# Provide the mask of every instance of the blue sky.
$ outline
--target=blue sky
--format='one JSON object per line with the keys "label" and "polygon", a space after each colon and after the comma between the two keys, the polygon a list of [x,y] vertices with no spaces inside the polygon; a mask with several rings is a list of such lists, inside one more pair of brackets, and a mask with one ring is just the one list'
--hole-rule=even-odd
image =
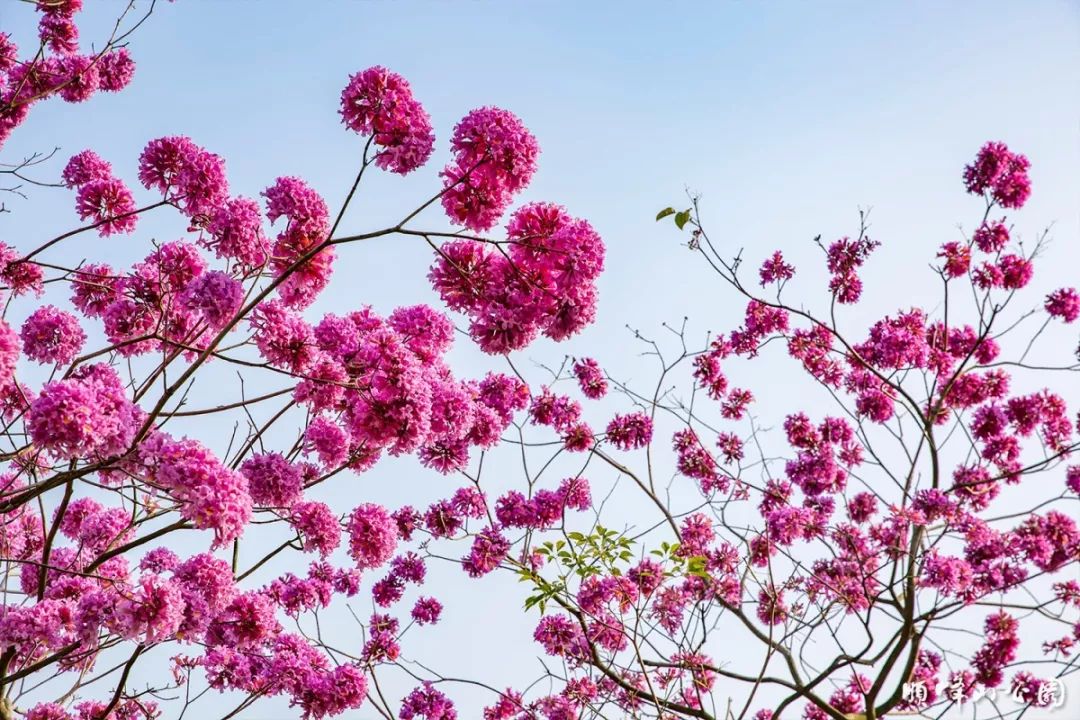
{"label": "blue sky", "polygon": [[[340,2],[308,3],[185,0],[161,4],[130,44],[139,68],[129,90],[82,104],[43,103],[3,149],[0,161],[59,145],[61,159],[41,172],[55,177],[66,156],[92,146],[132,183],[139,151],[151,137],[183,133],[226,158],[232,191],[253,197],[280,175],[300,175],[338,207],[359,162],[362,140],[342,129],[337,116],[338,96],[350,73],[380,63],[406,76],[433,119],[439,141],[429,167],[406,178],[376,174],[364,185],[344,227],[364,231],[392,223],[435,190],[451,127],[466,111],[488,103],[515,111],[535,133],[543,150],[536,179],[520,200],[554,200],[593,223],[608,244],[598,323],[567,345],[537,344],[521,361],[556,362],[565,353],[594,355],[623,377],[648,380],[625,325],[651,332],[686,315],[698,335],[736,325],[743,309],[679,243],[685,239],[651,220],[659,208],[682,202],[686,188],[699,192],[711,235],[755,264],[776,248],[799,263],[821,265],[811,237],[829,239],[857,232],[858,208],[871,208],[872,235],[884,245],[866,269],[867,305],[848,313],[852,323],[933,297],[933,276],[926,270],[936,247],[976,223],[981,205],[963,194],[959,172],[986,139],[1002,140],[1031,158],[1034,198],[1015,219],[1026,238],[1052,223],[1054,261],[1042,265],[1040,282],[1054,286],[1080,280],[1080,82],[1080,9],[1071,2],[722,2],[712,3]],[[500,686],[536,673],[529,627],[507,610],[522,600],[514,584],[484,586],[446,575],[473,595],[452,605],[456,627],[431,631],[430,653],[474,675],[494,674]],[[385,313],[399,305],[434,300],[424,276],[432,257],[427,247],[402,237],[344,249],[331,288],[311,313],[349,310],[367,302]],[[0,217],[0,239],[26,248],[76,225],[72,195],[66,190],[34,189],[30,201],[11,200],[12,213]],[[372,498],[391,504],[444,495],[454,485],[401,460],[328,491],[342,504]],[[89,253],[122,264],[145,254],[149,238],[174,240],[184,229],[175,215],[145,218],[137,235],[99,240],[85,236],[57,259],[73,261]],[[9,2],[0,6],[0,26],[29,46],[34,29],[31,7]],[[120,4],[93,1],[83,38],[101,37]],[[459,341],[453,358],[462,375],[479,374],[493,363]],[[789,397],[783,376],[772,375],[762,401]],[[429,228],[445,225],[436,211],[426,216]],[[755,373],[782,367],[767,359]]]}

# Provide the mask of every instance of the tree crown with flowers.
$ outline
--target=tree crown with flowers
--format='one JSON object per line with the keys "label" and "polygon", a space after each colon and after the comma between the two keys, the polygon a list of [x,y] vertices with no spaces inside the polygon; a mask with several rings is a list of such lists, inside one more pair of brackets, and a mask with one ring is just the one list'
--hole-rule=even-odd
{"label": "tree crown with flowers", "polygon": [[[1050,366],[1026,360],[1047,325],[1080,319],[1080,294],[1052,288],[1036,311],[1019,311],[1045,238],[1025,250],[1003,213],[1022,208],[1030,193],[1029,160],[1000,143],[987,143],[962,175],[965,190],[985,201],[974,234],[942,246],[933,266],[942,290],[931,309],[907,308],[849,332],[838,314],[864,294],[859,271],[877,248],[863,215],[858,234],[820,245],[829,278],[820,312],[787,298],[796,270],[777,249],[748,280],[742,252],[731,258],[709,235],[698,202],[657,214],[689,237],[687,246],[746,308],[743,324],[697,347],[684,329],[673,330],[674,345],[636,336],[658,367],[658,381],[646,389],[618,380],[592,358],[569,359],[542,377],[526,378],[510,360],[540,336],[563,341],[593,322],[606,249],[595,229],[557,204],[528,203],[508,212],[537,169],[538,142],[515,114],[492,106],[472,110],[455,126],[439,188],[391,226],[360,232],[342,229],[346,210],[370,167],[404,175],[425,167],[436,145],[432,122],[404,77],[376,66],[350,76],[341,96],[341,121],[365,140],[358,174],[336,212],[300,177],[279,177],[256,199],[230,194],[224,160],[183,135],[153,139],[136,161],[145,201],[92,149],[72,154],[60,173],[82,225],[34,246],[0,245],[5,308],[29,307],[22,324],[0,320],[0,410],[4,425],[0,487],[0,719],[133,720],[180,716],[207,694],[229,698],[228,718],[280,696],[306,718],[332,717],[361,707],[391,720],[454,720],[456,685],[482,689],[484,720],[565,720],[608,717],[839,720],[943,716],[1002,685],[1019,701],[1014,711],[975,705],[990,718],[1057,704],[1054,682],[1071,673],[1080,629],[1077,428],[1064,399],[1050,387],[1019,391],[1018,374],[1047,385],[1080,369],[1071,346]],[[500,573],[520,580],[523,617],[544,657],[544,676],[507,689],[422,665],[424,627],[441,621],[441,592],[482,592],[480,583],[443,589],[427,575],[433,563],[449,563],[473,579]],[[72,103],[125,88],[135,69],[123,40],[147,18],[124,11],[100,53],[79,54],[78,0],[38,0],[40,47],[23,55],[0,33],[0,144],[53,95]],[[391,235],[418,237],[434,254],[427,278],[450,314],[426,305],[309,317],[311,304],[330,287],[338,248]],[[360,502],[342,512],[315,498],[318,487],[396,456],[414,456],[432,471],[461,478],[461,488],[423,509]],[[733,384],[771,346],[785,348],[793,370],[827,394],[830,408],[781,408],[782,442],[760,425],[753,391]],[[176,212],[187,232],[182,240],[152,244],[143,260],[119,269],[92,258],[68,264],[60,251],[88,235],[134,235],[144,214]],[[463,321],[471,341],[508,368],[474,380],[457,377],[445,358],[456,332],[452,317]],[[268,392],[203,407],[192,398],[195,380],[225,366]],[[319,612],[356,596],[375,606],[351,641],[319,624]],[[522,459],[507,491],[493,494],[483,458],[503,450]],[[607,504],[617,494],[641,500],[640,522],[626,523]],[[239,429],[226,442],[198,430],[207,418],[226,418]],[[420,226],[426,211],[440,204],[454,230]],[[46,287],[64,289],[66,306],[40,303]],[[48,159],[34,156],[15,166],[18,174]],[[601,475],[615,478],[609,492],[599,493]]]}

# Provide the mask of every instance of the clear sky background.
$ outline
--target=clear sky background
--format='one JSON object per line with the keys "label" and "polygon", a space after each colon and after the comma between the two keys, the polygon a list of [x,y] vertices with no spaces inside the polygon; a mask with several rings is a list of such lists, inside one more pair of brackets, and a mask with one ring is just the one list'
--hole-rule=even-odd
{"label": "clear sky background", "polygon": [[[884,243],[866,269],[867,305],[846,314],[853,327],[862,319],[934,298],[933,276],[927,268],[937,246],[977,223],[982,205],[963,193],[960,172],[985,140],[1001,140],[1032,159],[1033,198],[1014,219],[1025,238],[1052,224],[1052,258],[1040,267],[1039,287],[1080,283],[1080,6],[1075,2],[604,2],[258,2],[185,0],[160,6],[130,42],[138,71],[129,89],[75,106],[53,101],[41,105],[0,153],[2,161],[59,145],[58,160],[40,174],[54,180],[68,155],[92,146],[134,185],[138,154],[150,138],[181,133],[226,158],[232,192],[254,197],[279,175],[300,175],[338,207],[358,166],[363,141],[338,123],[338,97],[350,73],[380,63],[404,75],[432,117],[439,141],[429,167],[406,178],[374,173],[346,218],[345,229],[363,231],[391,224],[438,188],[437,171],[447,158],[446,138],[465,111],[488,103],[512,110],[534,131],[543,150],[538,174],[520,200],[554,200],[593,223],[608,245],[607,271],[601,279],[599,322],[568,344],[537,343],[519,361],[557,362],[564,353],[594,355],[619,376],[649,382],[625,325],[658,335],[661,324],[690,316],[690,332],[725,331],[737,324],[743,308],[680,243],[686,239],[652,221],[658,208],[682,202],[686,188],[699,193],[711,236],[733,252],[742,246],[753,267],[775,248],[802,264],[822,264],[811,239],[820,233],[826,241],[857,232],[858,208],[871,208],[872,236]],[[536,675],[531,627],[516,614],[523,595],[514,584],[469,581],[457,572],[445,574],[449,626],[429,631],[426,655],[457,673],[504,686]],[[380,311],[434,299],[424,276],[432,255],[418,240],[390,238],[343,249],[330,289],[309,314],[373,305]],[[421,505],[457,486],[407,460],[388,464],[360,477],[343,478],[326,496],[348,508],[363,500]],[[12,213],[0,216],[0,239],[27,248],[77,225],[72,193],[61,189],[34,189],[30,201],[9,200]],[[100,240],[85,235],[56,259],[73,262],[88,254],[121,265],[146,254],[150,239],[175,240],[185,229],[175,215],[146,218],[135,236]],[[767,379],[761,403],[793,397],[778,363],[765,359],[740,380],[754,388]],[[30,47],[35,13],[21,3],[1,2],[0,27]],[[94,0],[84,22],[83,39],[101,38],[121,4]],[[452,357],[459,374],[475,376],[496,365],[459,340]],[[809,282],[795,292],[820,299],[820,288]],[[428,228],[445,225],[438,211],[426,215]],[[792,407],[774,405],[773,422]],[[1075,344],[1075,332],[1054,341]]]}

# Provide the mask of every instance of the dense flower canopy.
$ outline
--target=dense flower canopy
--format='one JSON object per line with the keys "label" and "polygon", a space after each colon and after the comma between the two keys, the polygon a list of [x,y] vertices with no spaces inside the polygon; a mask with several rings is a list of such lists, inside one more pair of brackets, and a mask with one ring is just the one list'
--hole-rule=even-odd
{"label": "dense flower canopy", "polygon": [[[743,718],[837,720],[947,711],[1001,686],[1027,707],[1055,704],[1046,688],[1080,643],[1080,532],[1074,511],[1080,496],[1079,417],[1053,376],[1080,364],[1034,364],[1027,354],[1046,328],[1068,331],[1080,317],[1080,294],[1072,287],[1035,288],[1042,240],[1025,246],[1015,222],[1032,192],[1029,159],[999,142],[987,143],[962,173],[963,187],[984,204],[970,234],[943,242],[932,262],[943,295],[872,316],[837,316],[875,293],[869,270],[887,246],[860,230],[823,244],[818,275],[778,249],[754,247],[749,281],[738,253],[718,253],[697,208],[664,211],[738,303],[738,326],[711,334],[702,348],[680,330],[675,358],[637,332],[662,369],[655,387],[635,387],[590,355],[525,371],[513,353],[577,336],[595,321],[607,248],[592,224],[552,201],[513,205],[537,172],[540,145],[519,116],[496,106],[468,110],[446,141],[450,159],[416,209],[387,227],[354,232],[346,212],[369,165],[399,176],[421,171],[437,150],[433,122],[407,79],[379,65],[348,77],[337,110],[344,128],[365,138],[355,187],[342,195],[287,174],[238,195],[224,158],[182,134],[158,136],[129,157],[103,157],[91,148],[71,154],[56,171],[76,228],[32,247],[0,245],[0,409],[7,443],[0,459],[0,554],[6,587],[0,611],[0,717],[34,720],[144,720],[179,716],[205,695],[236,701],[234,714],[275,697],[307,720],[356,710],[405,719],[573,720],[591,717],[722,718],[737,698]],[[81,54],[80,0],[39,0],[38,50],[26,54],[0,33],[0,146],[48,96],[75,103],[126,87],[134,73],[132,53],[110,40],[99,53]],[[461,581],[454,592],[484,592],[499,576],[516,580],[545,680],[499,688],[424,664],[431,628],[454,615],[443,579],[447,566]],[[336,265],[343,254],[390,236],[431,246],[427,278],[441,307],[415,304],[377,311]],[[776,352],[825,398],[819,406],[767,408],[768,384],[745,370]],[[389,458],[401,481],[437,494],[412,506],[379,502],[368,471]],[[95,235],[141,259],[64,263],[60,249]],[[478,346],[492,370],[463,378],[450,363],[457,334]],[[140,221],[149,212],[175,224],[165,240],[144,236]],[[485,708],[469,714],[454,696],[462,683],[483,691]],[[815,283],[826,309],[784,296],[802,282]],[[335,314],[317,302],[338,286],[351,305]],[[966,655],[949,649],[957,628],[978,631]],[[755,669],[734,667],[736,645],[756,648]],[[497,453],[512,455],[521,470],[489,469]],[[347,487],[347,507],[321,492],[331,485]],[[344,633],[333,608],[353,613]],[[1029,317],[1043,324],[1019,342]],[[620,512],[646,507],[644,522]]]}

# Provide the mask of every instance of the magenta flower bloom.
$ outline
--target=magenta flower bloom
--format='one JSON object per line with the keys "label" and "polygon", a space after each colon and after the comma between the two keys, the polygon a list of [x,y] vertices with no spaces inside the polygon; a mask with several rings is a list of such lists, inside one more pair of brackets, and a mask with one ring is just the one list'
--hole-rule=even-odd
{"label": "magenta flower bloom", "polygon": [[138,218],[134,213],[137,207],[130,191],[121,180],[110,177],[105,179],[93,180],[79,187],[76,200],[76,209],[81,220],[89,220],[96,224],[100,223],[98,233],[103,237],[119,233],[129,234],[135,230]]}
{"label": "magenta flower bloom", "polygon": [[236,197],[225,201],[211,213],[206,228],[209,239],[202,239],[205,245],[214,249],[217,257],[233,259],[246,267],[259,267],[267,261],[270,251],[269,242],[263,233],[261,213],[257,202],[248,198]]}
{"label": "magenta flower bloom", "polygon": [[1066,323],[1071,323],[1080,318],[1080,295],[1075,288],[1061,288],[1050,293],[1046,298],[1044,307],[1049,315],[1059,319]]}
{"label": "magenta flower bloom", "polygon": [[226,466],[198,441],[187,439],[175,440],[168,438],[151,454],[156,468],[154,477],[157,483],[166,488],[181,505],[181,515],[192,522],[197,528],[212,530],[214,534],[214,548],[219,547],[240,537],[252,513],[252,502],[246,477]]}
{"label": "magenta flower bloom", "polygon": [[135,69],[135,64],[126,48],[116,48],[101,57],[99,61],[100,89],[106,92],[118,92],[124,89],[132,80]]}
{"label": "magenta flower bloom", "polygon": [[112,177],[112,171],[111,164],[101,158],[98,154],[91,150],[85,150],[72,156],[63,170],[61,175],[66,188],[77,188],[94,181],[107,179]]}
{"label": "magenta flower bloom", "polygon": [[59,457],[104,456],[126,451],[134,437],[143,413],[127,397],[122,381],[112,368],[98,364],[81,368],[68,379],[47,383],[31,406],[27,418],[28,431],[35,443]]}
{"label": "magenta flower bloom", "polygon": [[188,284],[178,297],[179,305],[197,314],[215,330],[220,329],[233,320],[243,301],[244,291],[240,282],[220,271],[209,271],[198,276]]}
{"label": "magenta flower bloom", "polygon": [[762,286],[775,283],[782,283],[792,278],[795,272],[795,268],[784,260],[782,253],[776,250],[774,254],[763,263],[759,271],[760,282]]}
{"label": "magenta flower bloom", "polygon": [[426,163],[434,148],[434,136],[428,114],[413,97],[409,83],[399,75],[378,65],[353,75],[341,96],[341,109],[342,121],[348,128],[359,134],[372,136],[374,142],[380,149],[375,159],[376,166],[405,175]]}
{"label": "magenta flower bloom", "polygon": [[204,214],[211,212],[226,199],[228,188],[223,160],[218,156],[205,150],[184,136],[169,136],[150,141],[139,157],[139,178],[145,188],[158,190],[169,200],[173,201],[189,216]]}
{"label": "magenta flower bloom", "polygon": [[638,449],[644,447],[651,441],[653,425],[651,418],[642,411],[625,415],[617,415],[612,419],[607,428],[607,438],[617,447],[623,450]]}
{"label": "magenta flower bloom", "polygon": [[96,57],[91,55],[80,55],[71,54],[47,59],[45,64],[49,66],[46,72],[51,74],[57,82],[59,96],[69,103],[79,103],[87,100],[100,88],[100,64],[96,62]]}
{"label": "magenta flower bloom", "polygon": [[9,386],[13,378],[17,362],[22,348],[20,338],[6,322],[0,319],[0,386]]}
{"label": "magenta flower bloom", "polygon": [[240,472],[247,478],[249,490],[253,501],[258,505],[272,507],[289,507],[301,498],[304,486],[304,479],[300,469],[291,463],[279,453],[266,453],[252,456],[241,465]]}
{"label": "magenta flower bloom", "polygon": [[421,597],[416,602],[410,613],[414,621],[419,625],[434,624],[439,621],[443,607],[441,603],[436,599],[432,597]]}
{"label": "magenta flower bloom", "polygon": [[599,399],[606,394],[608,387],[607,381],[602,370],[596,360],[589,358],[582,358],[573,364],[573,373],[577,379],[582,392],[587,397],[591,399]]}
{"label": "magenta flower bloom", "polygon": [[456,127],[450,143],[456,160],[443,170],[444,184],[443,206],[451,220],[478,232],[487,230],[494,226],[510,203],[512,196],[528,185],[535,170],[539,148],[535,139],[515,115],[499,108],[486,107],[471,111]]}
{"label": "magenta flower bloom", "polygon": [[362,570],[376,568],[387,562],[393,554],[397,541],[397,527],[390,515],[382,506],[369,503],[358,506],[351,512],[347,523],[347,531],[349,535],[349,554],[356,562],[358,568]]}
{"label": "magenta flower bloom", "polygon": [[52,52],[65,55],[77,52],[79,35],[78,29],[71,17],[58,14],[50,14],[44,16],[39,23],[39,36],[42,42],[46,44]]}
{"label": "magenta flower bloom", "polygon": [[62,311],[51,305],[46,305],[35,311],[24,322],[20,334],[26,356],[43,364],[55,363],[64,365],[71,362],[82,348],[86,338],[77,318],[70,313]]}
{"label": "magenta flower bloom", "polygon": [[309,501],[310,502],[299,502],[293,505],[290,512],[289,521],[300,535],[303,549],[307,552],[317,552],[324,558],[332,552],[340,545],[342,533],[339,519],[325,503]]}
{"label": "magenta flower bloom", "polygon": [[1030,166],[1028,159],[1023,155],[1011,152],[1003,142],[989,142],[981,148],[974,162],[964,168],[964,182],[968,192],[975,194],[988,194],[1004,208],[1018,209],[1022,207],[1032,192],[1027,172]]}

